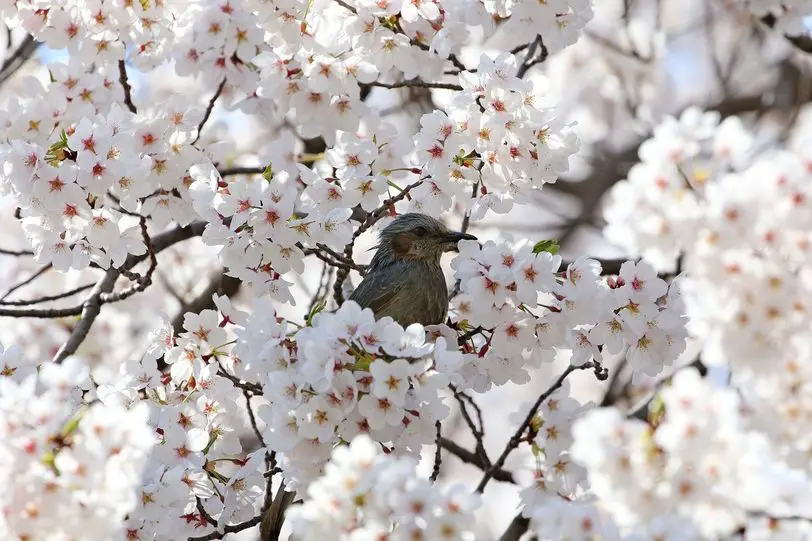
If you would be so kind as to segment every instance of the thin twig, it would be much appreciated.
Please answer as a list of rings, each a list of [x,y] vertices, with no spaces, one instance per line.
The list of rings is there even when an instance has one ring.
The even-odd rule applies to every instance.
[[[201,136],[203,128],[210,116],[214,107],[216,101],[221,94],[227,81],[227,77],[224,77],[218,86],[215,93],[209,101],[203,117],[197,128],[197,135],[191,144],[194,145],[197,143]]]
[[[412,79],[414,80],[403,81],[395,83],[385,83],[377,81],[371,82],[372,83],[359,84],[360,87],[367,86],[394,89],[406,87],[415,88],[427,88],[444,89],[460,91],[463,90],[462,86],[454,83],[430,82],[426,82],[419,79]]]
[[[40,297],[33,299],[10,301],[0,301],[0,305],[15,306],[25,306],[58,300],[66,298],[91,288],[96,284],[92,283],[79,286],[65,292],[58,294]]]
[[[265,167],[231,167],[219,170],[218,171],[221,177],[231,176],[236,175],[246,175],[261,174],[265,171]]]
[[[255,395],[262,395],[263,391],[261,385],[255,383],[247,382],[227,373],[222,367],[217,373],[217,374],[231,381],[234,386],[243,390],[248,391]]]
[[[0,255],[15,256],[34,256],[34,250],[14,250],[4,249],[0,248]]]
[[[14,292],[19,289],[31,283],[46,272],[52,268],[52,264],[48,263],[36,271],[31,275],[27,278],[16,284],[12,286],[7,290],[0,296],[0,301],[4,300]]]
[[[435,442],[436,448],[435,452],[433,468],[432,473],[430,477],[430,482],[435,483],[439,477],[441,464],[441,458],[442,444],[441,446],[442,432],[441,423],[438,419],[435,424],[436,428],[436,437]]]
[[[546,391],[541,394],[533,405],[520,426],[511,437],[507,445],[500,456],[494,464],[488,469],[476,488],[477,492],[482,493],[489,481],[493,478],[496,471],[503,468],[506,461],[511,452],[518,447],[525,432],[530,425],[538,410],[544,402],[549,397],[562,386],[565,379],[574,371],[593,368],[597,371],[601,368],[599,364],[593,361],[577,367],[570,365],[564,371],[553,383]]]
[[[349,4],[343,0],[335,0],[339,5],[352,12],[353,14],[357,14],[357,9]]]

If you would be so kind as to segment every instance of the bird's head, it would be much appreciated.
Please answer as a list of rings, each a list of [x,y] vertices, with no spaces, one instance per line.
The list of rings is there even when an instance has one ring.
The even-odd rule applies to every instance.
[[[377,252],[375,258],[379,260],[383,259],[402,260],[416,260],[439,263],[442,253],[457,249],[457,243],[462,239],[477,240],[475,236],[465,233],[455,232],[449,229],[439,221],[427,215],[416,213],[410,213],[399,216],[381,232]]]

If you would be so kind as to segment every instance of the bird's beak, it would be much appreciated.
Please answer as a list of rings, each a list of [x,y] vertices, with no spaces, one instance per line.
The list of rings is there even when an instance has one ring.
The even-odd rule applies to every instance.
[[[451,232],[441,236],[440,238],[443,244],[451,244],[455,249],[457,244],[461,240],[479,240],[475,236],[467,233],[455,232]]]

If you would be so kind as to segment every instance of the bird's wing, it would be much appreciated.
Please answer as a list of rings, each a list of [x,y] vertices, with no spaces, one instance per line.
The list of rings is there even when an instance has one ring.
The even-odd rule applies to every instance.
[[[353,292],[350,299],[356,302],[363,308],[371,308],[377,317],[388,315],[387,310],[393,302],[398,296],[398,292],[403,288],[404,283],[393,276],[389,273],[381,272],[374,272],[365,276],[363,280]]]

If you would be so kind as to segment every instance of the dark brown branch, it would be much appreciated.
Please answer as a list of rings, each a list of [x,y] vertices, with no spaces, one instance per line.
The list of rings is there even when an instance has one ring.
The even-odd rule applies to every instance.
[[[31,283],[41,276],[46,272],[52,268],[52,264],[50,263],[45,265],[33,273],[27,278],[16,284],[12,286],[7,290],[0,296],[0,301],[4,300],[14,292],[23,287]]]
[[[195,145],[201,137],[203,127],[204,127],[210,116],[214,107],[215,103],[221,94],[227,81],[227,77],[224,77],[218,86],[215,93],[209,101],[203,117],[200,122],[197,129],[197,135],[191,144]]]
[[[412,79],[414,80],[403,81],[395,83],[385,83],[376,81],[358,85],[362,87],[365,86],[378,87],[390,89],[394,89],[406,87],[431,88],[454,90],[459,91],[463,90],[462,86],[453,83],[431,82],[427,82],[417,79]]]
[[[284,490],[284,482],[279,487],[271,505],[264,513],[260,525],[260,541],[278,541],[284,521],[284,513],[293,501],[296,494],[295,492],[288,492]]]
[[[261,174],[265,171],[265,167],[231,167],[219,170],[218,171],[221,177],[231,176],[238,175],[248,175]]]
[[[83,304],[81,308],[81,317],[79,321],[73,329],[68,339],[60,348],[54,357],[53,361],[58,364],[66,358],[74,353],[90,331],[93,323],[100,313],[102,303],[101,298],[103,294],[112,291],[116,281],[120,273],[118,269],[110,268],[94,287],[87,299]]]
[[[221,539],[227,534],[232,533],[237,533],[255,526],[261,522],[262,518],[261,516],[256,516],[246,521],[235,525],[227,525],[224,527],[222,532],[215,531],[203,536],[193,537],[189,537],[186,541],[211,541]]]
[[[441,423],[438,419],[435,424],[436,430],[435,446],[436,446],[432,473],[430,476],[430,482],[435,483],[439,477],[441,465],[442,455],[441,451],[442,451],[441,441],[442,437],[442,430]]]
[[[519,541],[529,528],[530,520],[522,516],[520,511],[513,519],[506,530],[499,539],[499,541]]]
[[[132,91],[127,74],[124,59],[118,61],[119,76],[119,80],[124,92],[124,102],[131,113],[137,114],[137,109],[132,100]]]
[[[484,472],[489,470],[490,466],[482,461],[478,455],[471,451],[463,447],[452,440],[447,438],[441,437],[440,444],[443,448],[458,458],[465,463],[472,465],[476,467]],[[493,479],[503,482],[514,484],[516,483],[512,473],[501,468],[498,468],[493,471]]]
[[[212,517],[204,507],[201,499],[196,496],[196,507],[199,513],[205,520],[208,523],[215,527],[218,525],[218,521]]]
[[[0,68],[0,86],[19,70],[24,65],[27,60],[31,58],[40,45],[31,35],[28,35],[12,54],[5,60]]]
[[[0,305],[13,306],[25,306],[43,303],[66,298],[91,288],[95,285],[92,283],[76,287],[63,293],[52,295],[39,297],[34,299],[10,301],[0,301]]]
[[[4,249],[0,248],[0,255],[13,256],[33,256],[34,252],[31,250],[12,250]]]
[[[545,46],[541,35],[537,35],[535,40],[530,45],[523,61],[517,70],[516,77],[522,79],[530,68],[545,61],[549,55],[549,52],[546,46]],[[538,57],[534,58],[536,51],[540,46],[540,52]]]

